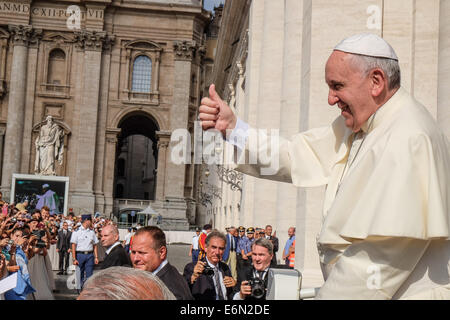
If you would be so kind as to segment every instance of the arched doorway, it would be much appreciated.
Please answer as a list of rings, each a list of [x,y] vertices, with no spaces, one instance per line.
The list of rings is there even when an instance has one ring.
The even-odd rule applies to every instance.
[[[158,154],[156,133],[159,129],[157,122],[147,114],[142,112],[135,112],[126,116],[120,121],[118,126],[121,130],[118,139],[115,162],[114,185],[114,199],[154,200],[156,189],[156,174]]]

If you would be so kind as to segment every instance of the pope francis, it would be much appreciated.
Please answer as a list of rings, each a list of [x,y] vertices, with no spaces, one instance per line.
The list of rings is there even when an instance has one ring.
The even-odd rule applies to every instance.
[[[323,208],[323,224],[318,240],[318,249],[325,282],[315,298],[322,299],[450,299],[450,243],[449,239],[450,221],[450,144],[428,111],[400,86],[400,72],[397,55],[386,41],[374,34],[358,34],[343,40],[335,47],[326,64],[325,80],[329,88],[328,103],[339,107],[341,114],[329,127],[312,129],[296,135],[289,141],[281,139],[275,151],[270,136],[251,139],[255,131],[235,116],[230,108],[216,93],[214,85],[210,87],[209,96],[202,99],[198,114],[204,130],[212,128],[221,131],[224,137],[243,151],[237,170],[256,177],[292,183],[299,187],[327,186]],[[278,163],[275,174],[265,175],[262,169],[267,168],[267,163],[248,164],[247,159],[258,159],[257,152],[274,155]]]

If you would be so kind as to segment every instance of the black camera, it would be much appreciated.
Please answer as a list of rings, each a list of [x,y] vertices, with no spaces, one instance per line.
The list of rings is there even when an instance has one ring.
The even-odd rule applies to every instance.
[[[211,266],[206,265],[203,270],[202,274],[209,276],[215,275],[214,274],[214,268],[210,267]]]
[[[43,241],[42,240],[42,236],[43,238],[46,234],[44,230],[35,230],[31,233],[37,237],[37,241],[36,246],[38,248],[44,248],[46,247],[46,243]]]
[[[251,287],[251,296],[255,298],[256,299],[261,299],[264,297],[265,293],[265,281],[261,279],[257,278],[253,278],[249,280],[249,284]]]
[[[14,225],[17,221],[17,217],[16,219],[15,217],[11,219],[11,221]]]

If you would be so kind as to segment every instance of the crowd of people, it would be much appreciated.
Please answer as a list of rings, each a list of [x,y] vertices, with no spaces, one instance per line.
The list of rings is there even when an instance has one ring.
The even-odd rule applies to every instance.
[[[197,230],[189,251],[192,261],[185,265],[182,275],[168,260],[168,248],[164,231],[155,226],[148,226],[129,231],[127,239],[120,244],[116,227],[112,224],[102,229],[101,244],[108,249],[101,271],[92,276],[87,275],[78,299],[110,299],[133,300],[137,299],[192,300],[257,300],[266,298],[268,272],[271,267],[289,268],[289,265],[278,265],[274,257],[279,240],[272,233],[272,227],[260,228],[227,228],[226,234],[214,229],[208,224]],[[240,264],[231,262],[241,259],[247,262]],[[90,252],[94,251],[95,245],[91,240],[92,247]],[[89,220],[85,220],[85,227],[89,227]],[[129,246],[129,253],[122,245]],[[288,251],[293,251],[291,244]],[[111,261],[105,266],[106,261]],[[115,257],[110,259],[111,254]]]
[[[253,254],[252,249],[253,243],[258,239],[265,238],[271,241],[273,246],[273,256],[271,262],[272,267],[278,265],[276,254],[279,248],[279,241],[270,224],[264,228],[258,227],[247,227],[241,226],[237,228],[233,226],[226,228],[226,246],[223,255],[223,260],[230,268],[233,278],[238,279],[238,275],[242,276],[245,271],[252,263],[252,258]],[[192,262],[195,263],[200,259],[205,256],[205,240],[207,235],[211,232],[212,228],[211,224],[207,224],[201,229],[196,229],[196,235],[192,239],[189,255],[192,257]],[[282,263],[290,268],[294,268],[295,258],[295,227],[290,227],[288,231],[288,240],[282,254]]]
[[[54,264],[58,264],[59,275],[67,274],[73,252],[72,236],[83,228],[81,218],[76,216],[70,211],[66,217],[61,214],[52,214],[50,208],[44,206],[40,209],[29,210],[27,202],[14,204],[3,201],[0,192],[0,206],[2,210],[0,216],[0,280],[17,272],[17,284],[15,288],[0,294],[0,299],[13,300],[49,300],[54,299],[55,285],[55,278],[53,272],[55,268]],[[102,229],[112,223],[109,219],[103,218],[97,212],[91,226],[96,239],[101,239]],[[104,247],[100,246],[102,249],[99,253],[102,257],[106,255]]]
[[[269,224],[265,228],[243,227],[228,227],[225,233],[215,230],[208,224],[196,231],[189,253],[193,260],[185,266],[182,274],[167,260],[168,248],[164,231],[154,226],[131,228],[123,241],[120,241],[119,232],[116,224],[97,213],[93,217],[89,214],[76,217],[72,211],[66,216],[51,213],[48,206],[28,212],[26,203],[7,203],[0,199],[2,211],[0,217],[0,280],[17,273],[17,286],[1,294],[0,299],[11,300],[54,300],[55,280],[52,263],[57,260],[58,275],[67,275],[70,264],[77,266],[77,289],[79,293],[78,299],[140,299],[219,300],[264,299],[265,293],[259,296],[252,293],[252,282],[266,282],[268,268],[277,266],[278,238],[272,234],[272,228]],[[292,253],[293,245],[292,241],[286,244],[288,252]],[[100,271],[94,274],[94,265],[98,265]]]

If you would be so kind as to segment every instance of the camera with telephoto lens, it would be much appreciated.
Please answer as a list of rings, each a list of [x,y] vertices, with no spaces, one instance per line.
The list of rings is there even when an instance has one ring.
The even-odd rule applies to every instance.
[[[42,236],[43,238],[46,234],[44,230],[35,230],[31,233],[37,237],[37,241],[36,246],[38,248],[44,248],[46,247],[46,243],[43,241],[42,240]]]
[[[253,278],[248,281],[250,286],[251,286],[251,296],[255,298],[256,299],[261,299],[264,297],[265,293],[265,284],[264,280],[257,278]]]

